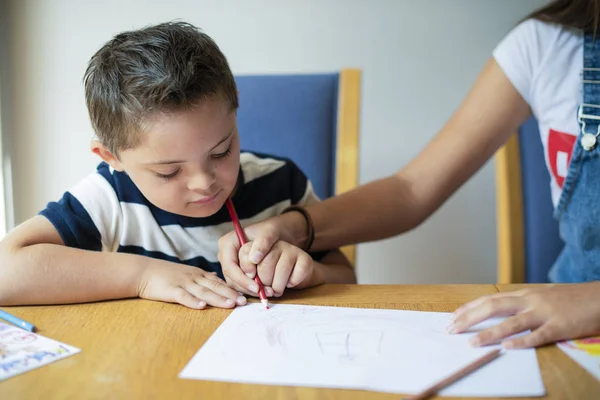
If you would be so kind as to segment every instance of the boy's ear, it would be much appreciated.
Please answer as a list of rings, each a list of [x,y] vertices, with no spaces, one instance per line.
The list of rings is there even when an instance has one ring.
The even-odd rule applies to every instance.
[[[91,144],[91,151],[100,157],[104,161],[110,165],[114,170],[121,172],[125,169],[122,164],[114,154],[109,150],[100,142],[94,139]]]

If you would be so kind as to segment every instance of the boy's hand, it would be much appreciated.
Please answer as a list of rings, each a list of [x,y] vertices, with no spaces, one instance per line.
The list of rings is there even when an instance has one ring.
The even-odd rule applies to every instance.
[[[322,283],[323,279],[318,272],[314,262],[308,254],[295,246],[283,241],[277,241],[258,266],[250,261],[250,253],[253,243],[249,242],[240,249],[239,253],[240,267],[224,269],[224,274],[227,282],[239,291],[256,296],[258,288],[253,278],[257,272],[264,286],[267,296],[281,297],[286,288],[302,288]]]
[[[500,293],[480,298],[457,309],[453,316],[454,322],[449,328],[450,333],[461,333],[478,323],[492,317],[511,316],[500,324],[482,331],[472,339],[472,344],[478,346],[497,343],[509,336],[531,329],[531,333],[502,342],[505,348],[529,348],[564,340],[573,339],[600,334],[600,282],[589,283],[529,289],[514,292]]]
[[[243,305],[247,302],[246,298],[228,286],[224,281],[214,274],[195,267],[161,261],[157,262],[153,261],[143,273],[138,290],[138,296],[142,298],[180,304],[195,309],[202,309],[209,305],[222,308],[231,308],[236,305]]]
[[[278,240],[283,240],[290,243],[302,246],[301,242],[306,239],[301,236],[307,230],[304,218],[300,213],[294,212],[290,212],[255,223],[244,228],[245,233],[248,239],[252,243],[250,253],[250,259],[255,265],[261,262]],[[236,271],[239,271],[240,265],[239,255],[241,246],[234,230],[220,237],[218,244],[219,249],[218,258],[226,277],[235,275]],[[244,290],[247,292],[247,287],[243,286]]]

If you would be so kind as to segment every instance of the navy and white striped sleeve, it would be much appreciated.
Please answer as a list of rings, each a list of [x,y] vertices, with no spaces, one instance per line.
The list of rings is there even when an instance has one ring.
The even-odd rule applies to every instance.
[[[64,194],[58,202],[51,202],[39,214],[47,218],[57,230],[66,246],[82,249],[99,251],[105,249],[114,250],[115,244],[115,237],[120,219],[120,208],[116,193],[109,182],[100,173],[96,172],[88,176],[73,188]]]

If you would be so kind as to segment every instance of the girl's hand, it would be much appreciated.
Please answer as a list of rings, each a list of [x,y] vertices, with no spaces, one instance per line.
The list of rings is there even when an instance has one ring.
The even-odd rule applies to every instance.
[[[529,348],[564,340],[600,335],[600,281],[588,283],[555,286],[501,293],[483,297],[465,305],[456,310],[453,316],[453,323],[449,328],[450,333],[460,333],[491,317],[508,317],[505,321],[493,327],[484,330],[470,340],[475,347],[502,342],[504,348]],[[509,336],[520,333],[530,329],[531,333],[514,338],[503,340]]]

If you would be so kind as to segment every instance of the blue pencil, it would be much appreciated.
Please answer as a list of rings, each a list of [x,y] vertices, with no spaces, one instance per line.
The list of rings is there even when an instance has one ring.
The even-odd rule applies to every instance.
[[[36,327],[32,324],[17,317],[2,310],[0,310],[0,318],[1,318],[19,327],[34,333]]]

